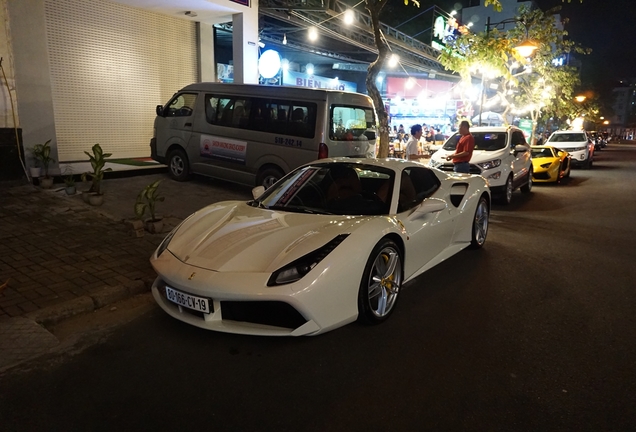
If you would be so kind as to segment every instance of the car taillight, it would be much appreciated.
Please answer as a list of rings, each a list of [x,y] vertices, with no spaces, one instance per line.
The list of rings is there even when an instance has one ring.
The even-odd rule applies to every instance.
[[[318,158],[319,159],[324,159],[329,157],[328,152],[328,146],[324,143],[320,143],[319,147]]]

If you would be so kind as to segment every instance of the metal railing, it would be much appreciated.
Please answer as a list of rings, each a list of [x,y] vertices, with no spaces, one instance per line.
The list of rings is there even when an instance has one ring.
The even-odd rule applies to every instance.
[[[345,25],[341,20],[336,18],[352,7],[339,0],[260,0],[259,13],[263,15],[283,20],[298,26],[313,25],[332,38],[345,42],[374,54],[378,53],[374,37],[371,16],[357,9],[352,9],[355,16],[355,22],[351,25]],[[440,52],[429,45],[385,24],[380,23],[382,32],[387,41],[392,52],[400,56],[400,63],[413,69],[428,72],[440,72],[444,70],[443,66],[437,61]]]

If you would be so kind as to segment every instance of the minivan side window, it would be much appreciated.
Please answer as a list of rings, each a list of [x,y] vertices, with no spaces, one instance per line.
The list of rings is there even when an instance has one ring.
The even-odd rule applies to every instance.
[[[372,108],[368,108],[352,106],[339,106],[335,105],[331,107],[330,132],[330,139],[338,141],[365,140],[375,140],[376,132],[375,114]]]
[[[196,100],[197,95],[192,93],[182,93],[175,96],[168,104],[164,112],[164,117],[185,117],[190,116],[193,112]]]
[[[317,103],[300,102],[285,100],[274,100],[262,98],[238,97],[224,97],[205,94],[206,121],[210,124],[286,135],[290,135],[308,138],[313,138],[315,134]]]

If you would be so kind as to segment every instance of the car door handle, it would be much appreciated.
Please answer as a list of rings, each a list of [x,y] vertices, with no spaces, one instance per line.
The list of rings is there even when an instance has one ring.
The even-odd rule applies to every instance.
[[[187,123],[184,124],[185,127],[192,126],[192,123],[189,122]]]

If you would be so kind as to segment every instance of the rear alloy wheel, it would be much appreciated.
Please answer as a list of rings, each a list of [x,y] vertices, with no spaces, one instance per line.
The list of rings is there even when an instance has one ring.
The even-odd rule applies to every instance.
[[[513,185],[512,175],[511,175],[507,178],[506,183],[504,189],[504,193],[500,198],[501,203],[507,205],[511,204],[513,191],[514,190]]]
[[[177,181],[186,181],[189,176],[189,164],[188,159],[186,154],[183,150],[179,149],[175,149],[169,153],[168,160],[168,170],[169,176],[173,179]]]
[[[403,278],[402,256],[398,245],[390,240],[384,239],[375,246],[366,264],[359,291],[358,299],[359,321],[369,324],[378,324],[386,320],[394,309],[400,291]]]
[[[533,185],[533,173],[531,169],[529,172],[528,181],[525,185],[521,187],[521,192],[526,194],[531,192]]]
[[[487,199],[483,196],[479,200],[473,221],[471,243],[469,247],[472,249],[479,249],[484,245],[487,236],[489,223],[489,208]]]
[[[268,167],[259,172],[257,179],[257,186],[263,186],[267,189],[277,182],[280,179],[284,176],[283,172],[276,168],[272,167]]]

